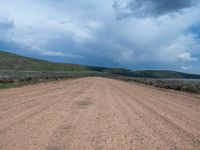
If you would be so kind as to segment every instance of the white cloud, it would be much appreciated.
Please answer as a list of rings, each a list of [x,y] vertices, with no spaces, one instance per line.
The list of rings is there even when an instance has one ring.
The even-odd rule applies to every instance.
[[[178,54],[178,56],[177,57],[184,61],[194,61],[199,59],[192,57],[190,53],[189,52],[186,52]]]
[[[117,66],[127,66],[133,68],[140,66],[156,65],[163,69],[175,69],[179,70],[183,65],[183,62],[191,64],[192,68],[189,69],[199,68],[200,43],[200,39],[197,38],[199,33],[191,33],[188,29],[192,26],[200,24],[200,14],[199,16],[200,5],[196,5],[183,10],[179,13],[174,13],[173,16],[168,14],[154,15],[154,17],[150,17],[147,15],[144,17],[136,17],[132,16],[121,20],[116,20],[113,7],[119,7],[118,11],[125,11],[125,14],[133,11],[130,8],[126,9],[127,3],[133,0],[118,0],[118,5],[113,6],[113,0],[104,0],[100,1],[88,0],[62,1],[46,0],[41,1],[39,0],[13,0],[11,6],[9,0],[2,0],[0,3],[0,14],[7,14],[8,18],[11,18],[15,26],[9,33],[9,39],[14,42],[31,48],[27,50],[45,55],[60,57],[65,56],[81,56],[83,61],[91,60],[90,64],[97,65],[101,65],[105,59]],[[93,64],[94,58],[94,57],[99,64]],[[0,30],[2,36],[4,32],[9,30]],[[76,63],[82,63],[81,61]]]

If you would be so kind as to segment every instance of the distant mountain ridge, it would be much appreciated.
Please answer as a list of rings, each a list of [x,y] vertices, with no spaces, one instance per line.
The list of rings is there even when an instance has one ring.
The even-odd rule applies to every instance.
[[[183,73],[174,71],[166,70],[153,70],[133,71],[128,69],[122,68],[109,68],[105,67],[87,66],[83,65],[71,64],[60,63],[50,62],[33,58],[26,57],[11,53],[3,51],[0,51],[0,70],[16,70],[37,71],[92,71],[100,73],[105,73],[130,77],[154,78],[178,78],[182,79],[184,78],[188,79],[192,78],[195,79],[200,79],[200,75],[194,74]]]

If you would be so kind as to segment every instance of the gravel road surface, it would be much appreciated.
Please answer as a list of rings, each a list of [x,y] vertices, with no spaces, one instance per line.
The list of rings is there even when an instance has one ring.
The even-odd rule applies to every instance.
[[[163,90],[131,83],[115,80],[96,77],[88,77],[79,79],[46,83],[10,89],[0,90],[0,150],[93,150],[158,150],[200,150],[200,98],[196,95],[172,91]]]

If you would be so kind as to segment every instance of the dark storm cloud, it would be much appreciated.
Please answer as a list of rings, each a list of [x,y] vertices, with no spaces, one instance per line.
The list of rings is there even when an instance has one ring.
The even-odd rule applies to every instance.
[[[174,13],[176,12],[180,12],[182,9],[190,7],[200,1],[198,0],[131,0],[127,1],[119,0],[115,0],[113,6],[113,7],[116,12],[117,18],[120,19],[127,17],[156,17],[161,15]]]

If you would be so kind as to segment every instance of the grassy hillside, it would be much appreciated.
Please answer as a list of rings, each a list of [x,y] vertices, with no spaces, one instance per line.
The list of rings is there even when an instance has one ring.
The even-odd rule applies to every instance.
[[[78,65],[69,64],[57,63],[50,62],[36,59],[25,57],[14,54],[8,53],[9,52],[0,51],[0,70],[20,70],[37,71],[82,71],[87,69],[84,66]]]
[[[0,51],[0,70],[6,70],[35,71],[53,71],[53,72],[57,71],[72,72],[72,71],[79,72],[94,72],[99,74],[103,73],[101,74],[117,75],[131,77],[152,78],[192,78],[196,79],[199,78],[200,80],[200,75],[182,73],[173,71],[161,70],[156,71],[156,70],[133,71],[123,68],[110,68],[102,67],[88,66],[69,64],[59,63],[55,63],[42,60],[35,59],[27,57],[25,57],[10,53],[2,51]]]

